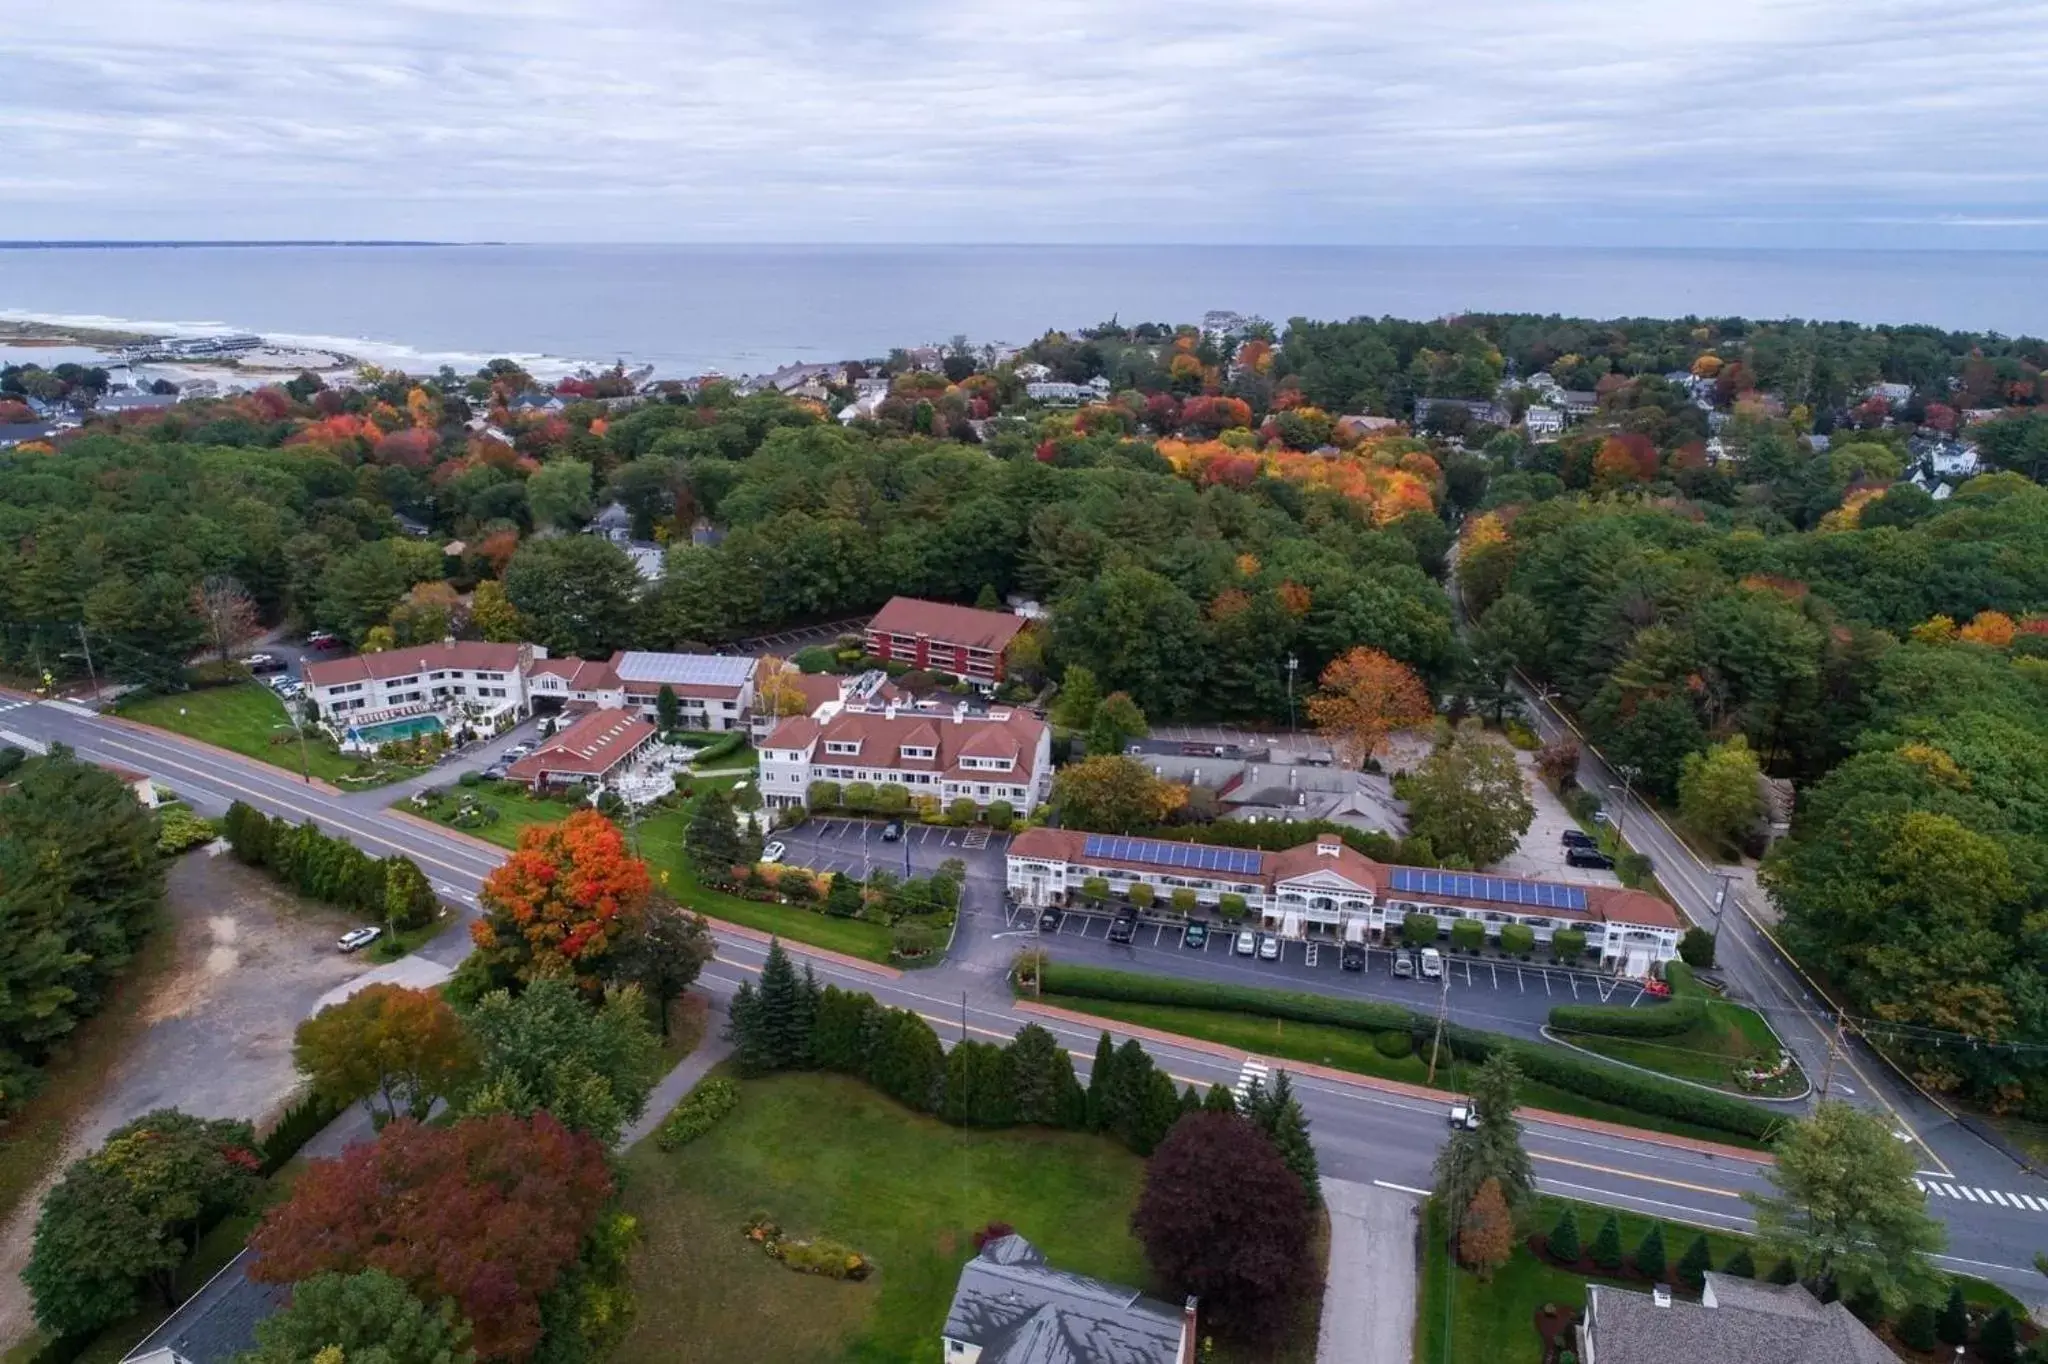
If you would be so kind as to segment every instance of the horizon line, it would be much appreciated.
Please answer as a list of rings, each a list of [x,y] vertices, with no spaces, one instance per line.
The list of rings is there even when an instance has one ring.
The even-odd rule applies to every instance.
[[[906,249],[983,250],[1170,250],[1281,251],[1392,250],[1437,252],[1502,251],[1593,253],[1661,252],[1699,254],[1803,253],[1808,254],[2048,254],[2048,247],[1959,246],[1954,244],[1875,246],[1789,245],[1687,245],[1681,244],[1579,245],[1503,241],[1454,244],[1419,242],[962,241],[878,240],[755,241],[672,240],[594,241],[496,239],[332,238],[157,238],[153,239],[25,238],[0,240],[0,250],[161,249],[222,248],[255,249],[302,248],[467,248],[512,247],[595,249],[663,248],[772,250],[881,250]]]

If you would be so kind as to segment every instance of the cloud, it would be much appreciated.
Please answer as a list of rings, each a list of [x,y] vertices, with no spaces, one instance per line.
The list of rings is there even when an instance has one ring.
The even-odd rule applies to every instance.
[[[112,0],[45,11],[12,32],[0,69],[0,203],[10,236],[382,236],[564,240],[1440,241],[1449,239],[1715,242],[1728,232],[1808,244],[1885,235],[1942,244],[1987,225],[2038,231],[2048,210],[2038,79],[2048,64],[2048,5],[1912,0],[1729,0],[1718,6],[1593,3],[1415,5],[1394,0],[1038,0],[879,0],[857,7],[829,0],[661,0],[288,4],[227,0]]]

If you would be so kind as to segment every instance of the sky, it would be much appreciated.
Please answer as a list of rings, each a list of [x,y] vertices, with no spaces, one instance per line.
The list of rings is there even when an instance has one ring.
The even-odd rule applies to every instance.
[[[1230,0],[604,0],[349,0],[110,0],[42,7],[0,44],[0,239],[394,238],[563,242],[1142,242],[2048,248],[2048,0],[1737,0],[1688,5],[1652,0]]]

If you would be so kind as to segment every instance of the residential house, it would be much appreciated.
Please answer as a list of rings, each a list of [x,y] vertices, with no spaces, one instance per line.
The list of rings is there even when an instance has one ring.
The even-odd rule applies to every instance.
[[[254,1256],[245,1249],[176,1308],[172,1315],[122,1357],[122,1364],[230,1364],[256,1347],[256,1325],[282,1309],[290,1297],[290,1284],[259,1283],[246,1275]]]
[[[1140,882],[1152,886],[1156,903],[1166,904],[1175,889],[1191,890],[1198,905],[1213,908],[1224,894],[1240,895],[1261,928],[1283,937],[1351,941],[1388,941],[1399,935],[1408,914],[1433,915],[1443,932],[1458,919],[1476,920],[1492,938],[1508,923],[1525,924],[1544,943],[1560,928],[1585,932],[1588,951],[1604,965],[1635,977],[1676,956],[1682,925],[1673,907],[1656,896],[1631,889],[1387,865],[1363,856],[1332,833],[1280,853],[1046,828],[1032,828],[1016,836],[1007,852],[1007,883],[1014,899],[1029,905],[1066,904],[1089,879],[1102,879],[1119,895]]]
[[[53,423],[42,421],[0,424],[0,450],[35,441],[47,441],[57,429]]]
[[[1453,409],[1462,409],[1471,421],[1503,426],[1508,422],[1508,411],[1497,402],[1440,397],[1418,397],[1414,400],[1415,412],[1415,423],[1419,426],[1440,418]]]
[[[1351,439],[1360,439],[1392,431],[1396,432],[1403,429],[1403,424],[1397,418],[1363,414],[1348,414],[1339,417],[1335,424],[1335,431]]]
[[[558,414],[563,411],[571,400],[555,393],[530,392],[517,395],[507,404],[511,412],[534,415]]]
[[[994,688],[1005,677],[1006,651],[1026,622],[1013,614],[906,597],[893,597],[865,628],[865,651],[887,662],[901,662],[916,668],[952,676],[986,688]]]
[[[874,419],[890,394],[886,385],[878,389],[858,393],[854,401],[841,408],[836,417],[842,425],[851,425],[854,421],[862,419]]]
[[[1545,443],[1556,440],[1563,432],[1566,424],[1565,412],[1561,409],[1539,404],[1530,406],[1524,413],[1524,427],[1531,440],[1537,443]]]
[[[1014,373],[1018,379],[1028,384],[1049,381],[1052,376],[1051,368],[1039,362],[1029,362],[1015,367]]]
[[[600,535],[622,546],[631,540],[632,515],[620,502],[615,500],[608,503],[595,514],[586,529],[587,533]]]
[[[360,726],[407,716],[459,708],[492,717],[509,712],[522,715],[531,709],[525,676],[535,660],[546,658],[546,651],[534,645],[451,640],[305,664],[304,679],[320,719],[334,725]]]
[[[1908,451],[1936,477],[1966,480],[1980,471],[1980,458],[1977,446],[1972,443],[1945,438],[1928,439],[1916,437],[1908,442]]]
[[[1051,405],[1078,405],[1090,391],[1082,385],[1057,381],[1040,381],[1025,384],[1025,394],[1030,400]]]
[[[1965,426],[1974,426],[2003,417],[2006,408],[1970,408],[1963,411],[1961,415]]]
[[[657,738],[657,727],[627,709],[598,709],[585,714],[530,753],[511,764],[507,778],[528,785],[537,791],[548,787],[602,782],[630,770]]]
[[[941,372],[944,366],[944,350],[937,346],[919,346],[907,350],[906,354],[912,368],[919,371],[932,372]]]
[[[1013,1233],[990,1240],[963,1268],[942,1330],[943,1364],[1194,1364],[1198,1344],[1196,1299],[1190,1297],[1180,1310],[1135,1290],[1051,1267],[1038,1249],[1020,1235]]]
[[[785,365],[768,375],[763,384],[786,394],[795,394],[808,389],[821,392],[828,387],[844,385],[847,381],[845,364],[828,364],[811,363]]]
[[[94,404],[94,410],[101,413],[114,414],[143,411],[162,411],[174,406],[180,400],[176,394],[161,394],[150,392],[106,393]]]
[[[760,743],[760,792],[769,808],[806,807],[812,782],[823,780],[903,785],[914,799],[925,798],[942,806],[964,797],[983,807],[1005,801],[1020,816],[1029,814],[1049,794],[1052,771],[1050,727],[1027,711],[999,708],[975,715],[963,701],[949,711],[929,711],[894,702],[823,706],[818,717],[782,718]]]
[[[1678,1299],[1662,1284],[1647,1294],[1601,1284],[1588,1284],[1585,1316],[1576,1330],[1581,1364],[1897,1364],[1898,1357],[1839,1301],[1823,1304],[1800,1284],[1774,1285],[1709,1271],[1698,1303]]]
[[[1595,414],[1599,406],[1598,394],[1592,391],[1560,389],[1551,395],[1551,401],[1562,408],[1569,420],[1580,420]]]
[[[1881,382],[1871,384],[1863,390],[1863,397],[1868,398],[1882,398],[1887,404],[1895,406],[1910,401],[1915,391],[1910,383]]]

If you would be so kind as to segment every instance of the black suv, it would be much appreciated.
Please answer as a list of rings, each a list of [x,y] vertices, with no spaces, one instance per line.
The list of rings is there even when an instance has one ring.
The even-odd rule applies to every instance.
[[[1136,917],[1134,913],[1127,911],[1118,915],[1113,921],[1108,931],[1108,939],[1111,943],[1126,944],[1131,942],[1135,934]]]
[[[1042,910],[1038,923],[1040,932],[1055,931],[1060,927],[1063,920],[1063,913],[1058,907],[1048,906]]]
[[[1588,834],[1581,830],[1575,829],[1567,829],[1561,835],[1561,844],[1567,848],[1597,848],[1597,842]]]
[[[1573,867],[1590,869],[1613,870],[1616,865],[1615,859],[1595,847],[1573,846],[1568,849],[1566,856],[1567,864]]]
[[[1340,962],[1341,967],[1344,971],[1361,972],[1365,970],[1367,965],[1367,952],[1364,945],[1356,943],[1346,943],[1343,947]]]

